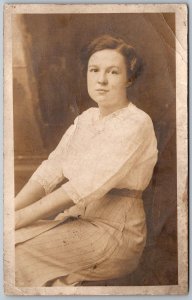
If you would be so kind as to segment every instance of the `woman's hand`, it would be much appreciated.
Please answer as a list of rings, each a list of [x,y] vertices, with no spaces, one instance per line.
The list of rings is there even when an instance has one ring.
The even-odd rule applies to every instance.
[[[64,209],[68,208],[74,204],[72,200],[70,200],[68,196],[62,188],[60,188],[55,191],[44,197],[38,201],[28,206],[16,211],[15,214],[15,229],[18,229],[24,227],[33,223],[38,220],[49,217],[62,211],[64,211]]]
[[[22,209],[15,212],[15,228],[16,230],[20,228],[28,225],[29,222],[29,224],[31,223],[29,218],[26,218],[26,215],[25,215],[23,210]]]

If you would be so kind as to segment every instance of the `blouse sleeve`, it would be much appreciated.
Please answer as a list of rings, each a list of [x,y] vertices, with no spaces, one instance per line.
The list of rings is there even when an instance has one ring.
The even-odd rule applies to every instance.
[[[149,117],[142,122],[134,127],[130,128],[125,127],[125,131],[123,128],[123,134],[116,136],[112,133],[108,135],[100,146],[95,148],[92,153],[91,153],[85,157],[84,161],[79,163],[80,166],[78,171],[62,187],[73,201],[76,203],[83,199],[89,197],[90,200],[94,200],[102,197],[110,190],[118,185],[118,184],[139,161],[142,161],[142,157],[149,158],[154,157],[154,165],[156,162],[156,153],[157,155],[156,140],[152,122]]]
[[[42,162],[41,164],[33,174],[30,179],[31,180],[35,181],[42,185],[44,189],[46,194],[50,193],[64,178],[62,167],[62,162],[64,153],[68,145],[70,138],[74,132],[75,130],[78,117],[75,120],[74,124],[70,126],[63,136],[61,140],[55,150],[49,155],[48,159]]]

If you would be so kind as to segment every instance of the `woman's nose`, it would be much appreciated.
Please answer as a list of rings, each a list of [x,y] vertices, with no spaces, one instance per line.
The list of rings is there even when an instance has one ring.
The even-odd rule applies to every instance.
[[[98,81],[98,83],[103,84],[107,84],[108,80],[105,72],[99,72]]]

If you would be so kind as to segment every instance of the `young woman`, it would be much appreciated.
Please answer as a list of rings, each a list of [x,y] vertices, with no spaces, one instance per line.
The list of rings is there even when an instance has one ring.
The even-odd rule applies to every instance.
[[[98,104],[98,108],[90,108],[77,117],[73,125],[67,130],[56,149],[52,152],[47,160],[42,163],[16,198],[16,286],[45,286],[74,285],[82,281],[103,280],[120,277],[133,271],[137,266],[145,245],[146,237],[146,224],[141,192],[147,187],[152,176],[154,166],[157,160],[157,143],[151,118],[143,111],[137,108],[127,97],[127,89],[132,84],[139,74],[141,69],[140,61],[134,49],[122,40],[107,36],[101,36],[93,41],[82,53],[82,60],[87,73],[87,84],[89,96]],[[54,220],[41,221],[53,214],[58,214]],[[58,188],[55,187],[65,179],[69,180]]]

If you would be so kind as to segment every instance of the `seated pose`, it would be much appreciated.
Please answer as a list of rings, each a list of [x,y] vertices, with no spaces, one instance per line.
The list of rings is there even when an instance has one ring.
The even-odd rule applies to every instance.
[[[82,52],[82,61],[87,74],[87,84],[89,96],[97,103],[98,107],[89,108],[75,119],[74,124],[69,127],[56,148],[35,172],[16,198],[15,210],[16,246],[15,254],[16,286],[32,287],[70,285],[76,285],[83,281],[89,281],[104,280],[121,277],[133,271],[137,266],[146,242],[146,223],[141,192],[149,185],[157,158],[157,143],[151,118],[143,111],[130,102],[127,95],[127,90],[141,72],[141,63],[134,48],[126,43],[121,39],[105,35],[99,37],[90,43]]]

